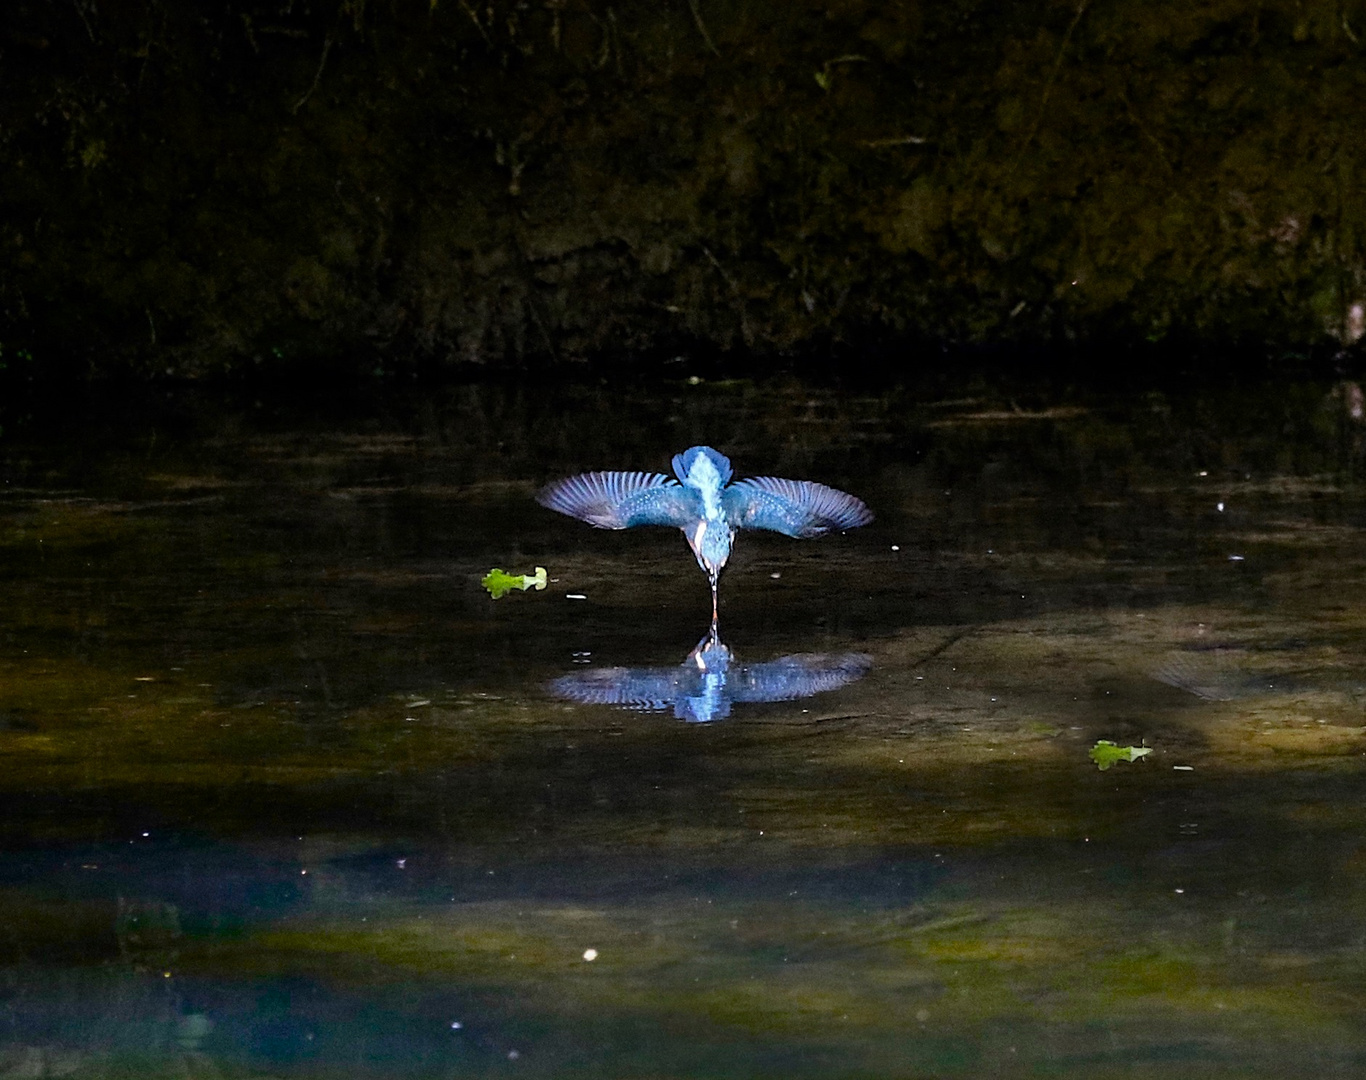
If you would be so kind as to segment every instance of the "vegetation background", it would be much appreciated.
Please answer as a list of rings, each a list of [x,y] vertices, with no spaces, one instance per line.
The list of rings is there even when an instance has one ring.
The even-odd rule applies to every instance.
[[[907,369],[933,362],[932,344],[1111,342],[1255,344],[1288,351],[1351,347],[1366,329],[1366,140],[1366,3],[1361,0],[1065,0],[945,0],[11,0],[0,23],[0,362],[195,375],[307,357],[346,356],[366,364],[507,365],[704,350],[774,356],[873,342]]]

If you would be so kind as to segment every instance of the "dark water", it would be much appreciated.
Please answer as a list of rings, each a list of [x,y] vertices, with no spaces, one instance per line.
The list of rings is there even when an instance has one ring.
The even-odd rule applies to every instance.
[[[1352,387],[1304,384],[1103,399],[1074,394],[862,395],[794,384],[677,384],[627,391],[526,383],[391,400],[347,420],[194,403],[8,432],[0,443],[0,1076],[549,1077],[1352,1077],[1366,1073],[1366,558],[1365,437]],[[721,625],[732,681],[684,679],[711,616],[707,583],[676,531],[597,532],[537,508],[530,495],[546,479],[590,468],[665,469],[672,453],[705,441],[747,473],[813,478],[860,494],[879,515],[872,527],[812,542],[744,533],[721,588]],[[528,574],[539,564],[550,586],[491,600],[479,580],[493,566]],[[1087,754],[1100,738],[1153,752],[1101,771]]]

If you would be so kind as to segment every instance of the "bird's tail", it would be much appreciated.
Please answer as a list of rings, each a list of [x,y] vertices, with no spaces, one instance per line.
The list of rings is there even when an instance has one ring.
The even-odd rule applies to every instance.
[[[675,474],[682,483],[687,484],[689,475],[697,465],[699,459],[707,459],[718,474],[722,488],[730,482],[733,472],[729,458],[707,446],[695,446],[673,457],[672,466]]]

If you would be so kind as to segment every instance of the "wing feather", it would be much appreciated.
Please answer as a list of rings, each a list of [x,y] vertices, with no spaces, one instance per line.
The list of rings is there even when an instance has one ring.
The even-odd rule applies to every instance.
[[[621,529],[647,524],[685,526],[699,517],[698,497],[695,492],[681,486],[674,480],[657,473],[606,471],[586,473],[552,482],[538,493],[537,500],[543,506],[602,528]]]
[[[845,492],[814,482],[772,477],[757,477],[741,480],[724,491],[723,498],[728,516],[738,528],[765,529],[779,532],[792,537],[808,538],[822,535],[828,531],[848,529],[868,524],[874,516],[860,499]]]

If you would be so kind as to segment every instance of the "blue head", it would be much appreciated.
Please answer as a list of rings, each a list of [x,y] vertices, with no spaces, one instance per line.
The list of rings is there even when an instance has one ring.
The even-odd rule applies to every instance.
[[[702,519],[690,531],[685,529],[685,536],[700,566],[708,575],[714,586],[729,557],[734,539],[734,532],[724,520],[710,521]]]

